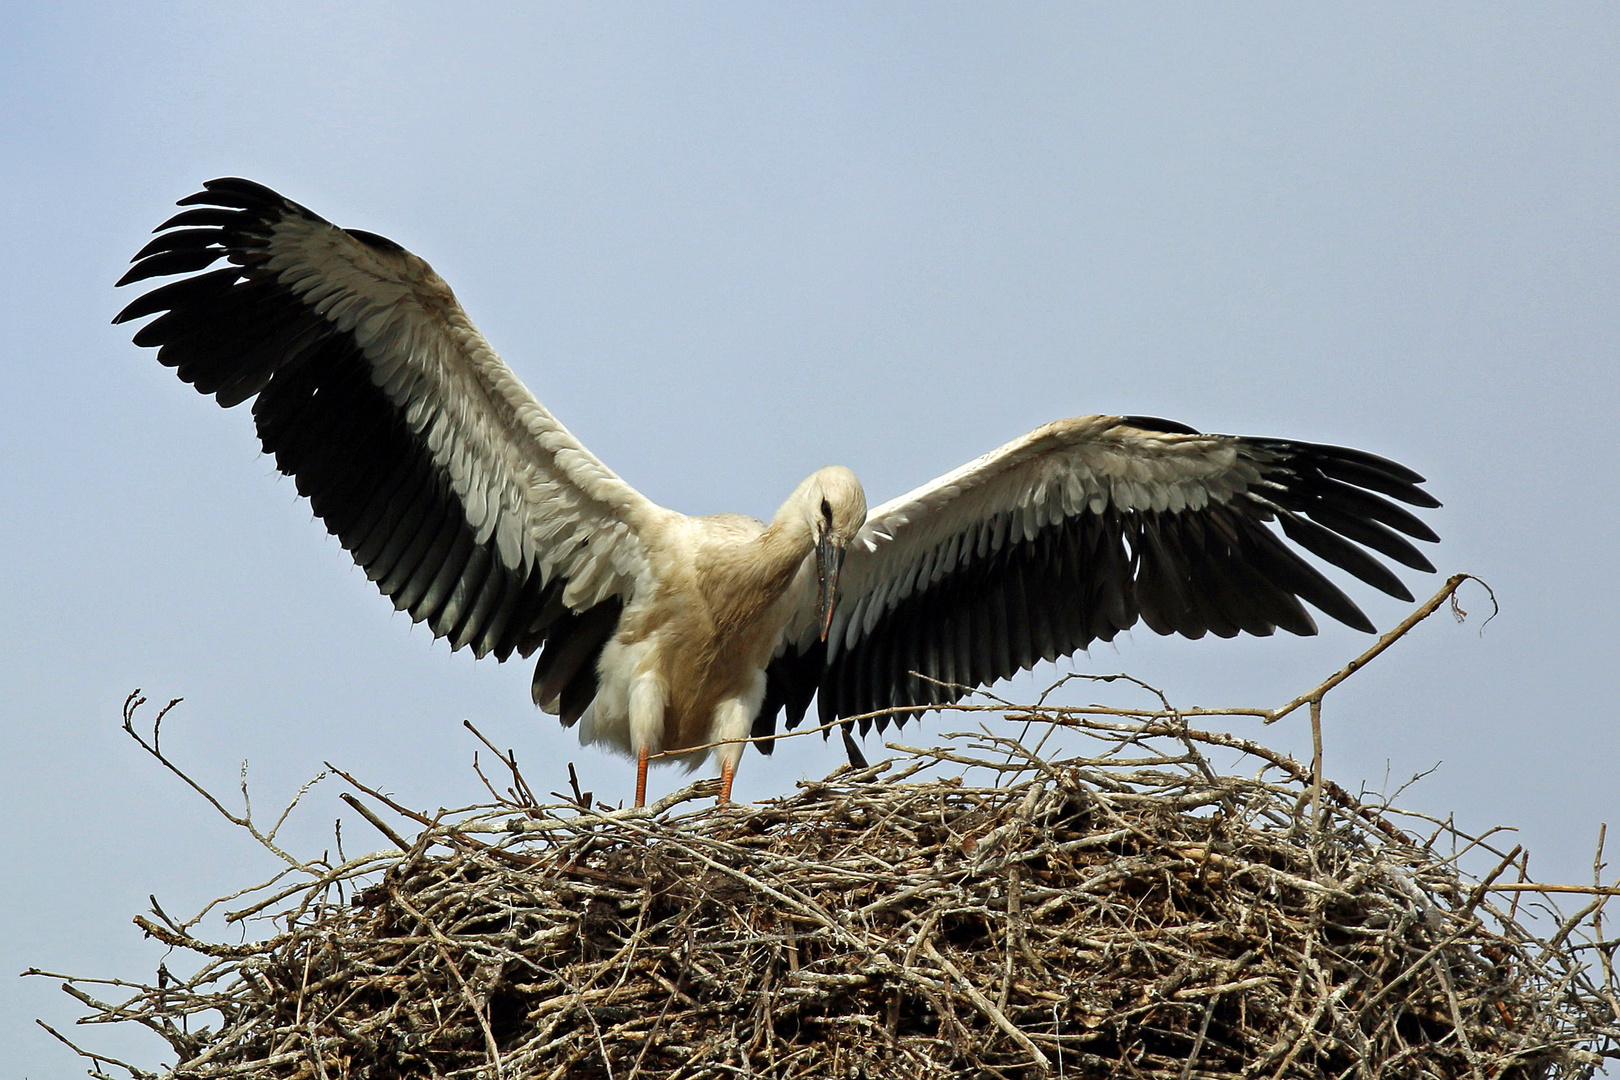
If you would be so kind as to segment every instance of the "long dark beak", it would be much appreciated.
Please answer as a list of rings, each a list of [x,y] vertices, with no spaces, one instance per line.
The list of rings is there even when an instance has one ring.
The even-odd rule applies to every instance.
[[[820,626],[820,640],[825,641],[829,632],[834,609],[838,580],[845,555],[845,551],[829,530],[823,533],[816,546],[816,556],[818,585],[817,600],[818,622]]]

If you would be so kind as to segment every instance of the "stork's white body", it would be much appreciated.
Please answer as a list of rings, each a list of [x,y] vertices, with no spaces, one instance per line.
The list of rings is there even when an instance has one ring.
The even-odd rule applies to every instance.
[[[637,759],[643,770],[638,782],[638,802],[644,797],[645,764],[651,757],[698,766],[712,751],[719,760],[723,791],[727,791],[766,691],[766,671],[791,620],[814,593],[818,509],[827,508],[825,526],[841,551],[865,519],[865,498],[857,479],[846,469],[831,466],[808,477],[787,500],[769,525],[738,514],[691,517],[667,512],[643,534],[649,551],[649,574],[623,612],[597,660],[598,690],[580,720],[580,742],[601,744]],[[539,700],[541,707],[556,710],[556,700]]]
[[[711,517],[672,519],[654,546],[659,553],[649,582],[625,609],[616,633],[606,643],[597,662],[599,690],[579,722],[579,741],[601,745],[635,759],[642,752],[695,769],[713,752],[734,769],[765,691],[765,670],[790,614],[787,598],[791,575],[811,554],[808,540],[798,550],[770,551],[762,540],[766,530],[762,522],[736,514]],[[757,554],[770,554],[778,572],[762,574],[764,587],[739,598],[739,589],[722,587],[733,577],[726,570],[758,566]]]
[[[734,514],[692,518],[653,504],[599,461],[524,387],[473,326],[447,285],[420,259],[382,236],[341,229],[258,184],[211,180],[140,254],[124,282],[189,273],[134,300],[117,321],[158,314],[134,339],[226,407],[252,398],[262,444],[383,593],[453,646],[503,658],[538,651],[533,698],[590,741],[641,759],[673,760],[696,766],[716,745],[726,792],[748,734],[771,734],[783,709],[792,728],[815,696],[824,722],[880,712],[897,720],[1136,624],[1186,636],[1315,632],[1301,599],[1360,630],[1373,629],[1357,606],[1266,526],[1275,520],[1289,540],[1394,596],[1411,594],[1366,548],[1423,571],[1433,567],[1403,536],[1437,539],[1417,517],[1381,496],[1422,507],[1438,506],[1413,471],[1365,452],[1306,443],[1203,434],[1176,423],[1139,417],[1083,416],[1052,422],[872,511],[851,472],[830,466],[805,479],[768,524]]]

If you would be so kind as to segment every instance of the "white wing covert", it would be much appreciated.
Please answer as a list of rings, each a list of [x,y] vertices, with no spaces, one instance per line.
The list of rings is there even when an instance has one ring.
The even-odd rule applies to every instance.
[[[124,308],[115,323],[159,314],[134,335],[184,380],[228,408],[250,398],[261,444],[381,591],[440,638],[502,659],[546,646],[536,674],[536,695],[572,721],[595,694],[594,655],[648,567],[642,533],[666,513],[617,477],[575,439],[517,379],[472,324],[448,287],[426,263],[383,236],[340,228],[260,184],[228,177],[179,202],[189,208],[163,223],[119,285],[178,273],[189,275],[149,291]]]
[[[1402,535],[1433,542],[1437,536],[1412,514],[1381,495],[1424,508],[1439,506],[1410,469],[1358,450],[1290,441],[1201,434],[1183,424],[1146,417],[1088,416],[1053,422],[872,511],[846,556],[834,620],[825,646],[816,640],[810,597],[784,637],[754,734],[774,730],[776,710],[786,706],[788,727],[796,726],[815,693],[822,723],[881,710],[950,703],[976,688],[1113,636],[1141,620],[1158,633],[1188,636],[1317,632],[1301,599],[1354,628],[1372,632],[1372,624],[1349,598],[1265,525],[1275,519],[1289,540],[1388,594],[1410,601],[1411,593],[1366,547],[1422,572],[1434,568]]]

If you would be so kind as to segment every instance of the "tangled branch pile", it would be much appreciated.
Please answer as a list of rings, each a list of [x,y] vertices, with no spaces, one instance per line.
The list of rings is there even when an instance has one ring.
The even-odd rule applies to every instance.
[[[535,803],[519,773],[500,803],[435,822],[393,805],[420,827],[413,842],[340,865],[302,864],[305,880],[268,887],[233,918],[274,914],[280,933],[246,945],[209,942],[161,912],[143,928],[201,963],[190,977],[164,976],[116,1005],[95,1000],[89,979],[69,985],[102,1022],[140,1022],[167,1039],[178,1059],[167,1078],[388,1078],[1019,1077],[1493,1077],[1586,1075],[1620,1048],[1620,1016],[1605,947],[1575,944],[1602,930],[1599,899],[1544,938],[1525,926],[1489,883],[1465,879],[1448,849],[1480,844],[1444,827],[1422,842],[1392,825],[1392,811],[1321,786],[1290,759],[1223,734],[1191,731],[1177,715],[1126,717],[1076,710],[1046,720],[1086,728],[1101,740],[1091,756],[1050,762],[1013,740],[985,735],[801,786],[797,795],[758,805],[671,811],[713,787],[700,783],[646,813]],[[1255,779],[1220,775],[1204,754],[1211,746],[1244,749],[1266,765]],[[918,779],[921,769],[969,765],[962,779]]]

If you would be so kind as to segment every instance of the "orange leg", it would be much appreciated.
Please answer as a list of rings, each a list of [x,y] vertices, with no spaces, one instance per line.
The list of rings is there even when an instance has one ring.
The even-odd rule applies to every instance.
[[[721,783],[718,803],[724,804],[731,802],[731,794],[735,773],[735,765],[728,763],[723,763],[721,769]]]
[[[645,802],[649,761],[649,750],[643,746],[638,753],[638,765],[635,806],[639,808],[645,806]]]

